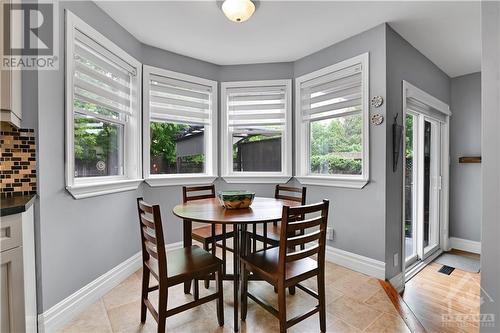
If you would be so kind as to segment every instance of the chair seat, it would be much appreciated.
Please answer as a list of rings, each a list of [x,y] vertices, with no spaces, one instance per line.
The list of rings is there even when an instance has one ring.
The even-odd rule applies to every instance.
[[[171,250],[167,251],[167,278],[168,284],[176,284],[187,280],[191,280],[193,276],[198,277],[202,277],[209,273],[217,270],[218,266],[222,264],[222,261],[198,246],[194,245],[190,247]],[[159,280],[158,273],[157,260],[148,260],[146,263],[153,273]]]
[[[203,227],[192,228],[192,238],[198,241],[203,242],[213,242],[212,235],[211,225],[201,226]],[[220,241],[223,237],[222,226],[223,225],[217,224],[215,228],[215,235],[216,241]],[[232,225],[226,225],[226,238],[230,238],[234,236],[233,227]]]
[[[242,258],[245,264],[250,265],[249,270],[257,273],[270,282],[276,283],[279,275],[279,247],[275,247],[269,249],[261,250],[250,254]],[[308,278],[310,276],[315,275],[318,267],[317,261],[310,258],[304,258],[286,264],[285,273],[285,280],[293,280],[291,279],[299,280]]]

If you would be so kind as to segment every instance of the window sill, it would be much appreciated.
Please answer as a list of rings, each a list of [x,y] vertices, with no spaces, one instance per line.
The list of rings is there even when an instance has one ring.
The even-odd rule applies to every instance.
[[[193,174],[185,175],[178,175],[173,176],[149,176],[151,177],[144,180],[149,186],[154,187],[166,186],[185,185],[205,184],[209,183],[213,183],[217,176],[202,175],[191,175]]]
[[[124,180],[118,180],[103,182],[99,182],[83,184],[78,184],[70,186],[66,186],[66,188],[70,193],[74,199],[80,199],[97,196],[120,192],[128,191],[137,189],[140,184],[143,180],[141,179],[126,179]]]
[[[364,179],[356,179],[342,178],[322,176],[298,176],[294,177],[302,184],[307,185],[316,185],[323,186],[340,187],[347,188],[362,189],[367,185],[369,181]]]
[[[227,175],[221,177],[228,183],[254,183],[258,184],[267,183],[285,183],[289,181],[293,176],[261,175]]]

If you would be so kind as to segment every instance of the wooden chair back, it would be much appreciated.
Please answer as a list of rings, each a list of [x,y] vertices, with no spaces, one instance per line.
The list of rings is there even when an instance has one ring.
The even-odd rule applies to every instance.
[[[329,200],[324,199],[321,203],[312,204],[294,207],[284,206],[281,224],[279,263],[283,278],[287,263],[299,260],[314,255],[318,255],[318,264],[324,263],[326,243],[326,231],[328,218]],[[302,229],[303,233],[298,235],[295,232]],[[299,250],[295,250],[298,246],[302,248]],[[298,215],[302,218],[297,219]],[[314,242],[314,245],[309,244]]]
[[[183,203],[187,203],[188,201],[204,199],[213,198],[215,198],[215,185],[213,184],[211,185],[199,186],[189,187],[183,186]],[[201,194],[192,194],[192,192],[205,192]],[[210,193],[205,193],[208,192]]]
[[[305,205],[306,201],[306,187],[302,187],[302,188],[287,186],[277,184],[275,190],[275,198],[278,199],[287,200],[291,201],[298,202],[302,205]],[[291,195],[296,193],[300,193],[300,196],[296,195]]]
[[[160,205],[152,205],[145,202],[142,198],[138,198],[137,203],[140,226],[141,239],[143,264],[147,264],[151,268],[153,267],[151,260],[155,260],[157,262],[158,272],[153,272],[153,277],[157,273],[156,279],[161,283],[159,277],[167,277],[167,261],[161,217],[160,209]]]

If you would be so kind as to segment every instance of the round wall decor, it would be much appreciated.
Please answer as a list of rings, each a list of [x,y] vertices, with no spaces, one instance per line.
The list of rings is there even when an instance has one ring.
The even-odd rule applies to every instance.
[[[384,119],[383,115],[379,113],[376,113],[371,116],[371,120],[372,124],[377,125],[379,125],[383,123]]]
[[[373,96],[371,100],[371,105],[376,108],[382,106],[384,101],[382,96]]]

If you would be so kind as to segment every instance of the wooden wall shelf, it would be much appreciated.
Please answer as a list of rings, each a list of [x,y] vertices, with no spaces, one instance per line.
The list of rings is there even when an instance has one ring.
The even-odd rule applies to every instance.
[[[481,156],[462,156],[464,157],[459,157],[459,163],[481,163]]]

